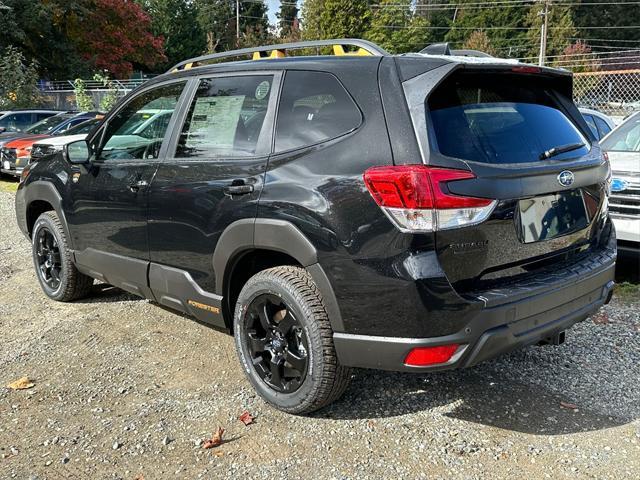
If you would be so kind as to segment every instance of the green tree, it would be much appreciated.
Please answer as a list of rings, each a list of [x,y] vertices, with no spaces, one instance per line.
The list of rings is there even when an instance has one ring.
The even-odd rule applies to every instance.
[[[16,48],[11,46],[4,49],[0,58],[0,108],[5,109],[31,107],[41,104],[41,99],[37,84],[38,76],[37,69],[38,65],[34,61],[28,62],[20,51]]]
[[[545,53],[546,57],[554,58],[562,54],[565,49],[572,43],[572,38],[576,36],[577,31],[573,23],[570,6],[549,5],[547,41]],[[530,57],[536,57],[539,53],[539,48],[541,36],[541,28],[543,21],[543,17],[540,12],[544,9],[543,5],[538,4],[530,7],[526,21],[526,24],[529,28],[526,35],[528,42],[531,46],[529,50]]]
[[[616,27],[632,25],[640,25],[640,8],[634,6],[613,1],[606,4],[600,3],[590,6],[586,1],[572,8],[572,16],[578,35],[589,43],[595,43],[617,47],[621,45],[637,47],[640,42],[637,29],[616,28],[596,29],[583,29],[583,27]],[[590,38],[605,39],[596,41],[589,42]]]
[[[166,62],[156,65],[155,70],[161,72],[183,60],[200,55],[206,50],[206,36],[201,26],[198,22],[198,13],[196,4],[187,0],[138,0],[152,19],[151,28],[152,34],[163,38],[164,51],[167,58]]]
[[[338,38],[351,37],[359,38],[364,36],[370,26],[371,12],[367,0],[306,0],[302,6],[303,38],[308,39]]]
[[[434,42],[443,42],[452,22],[456,10],[454,7],[448,8],[449,4],[455,5],[458,1],[448,0],[416,0],[415,5],[415,16],[423,18],[427,20],[430,27],[429,41]]]
[[[409,4],[398,4],[397,0],[379,0],[380,4],[372,13],[370,28],[365,37],[393,53],[402,53],[412,51],[419,51],[429,43],[428,21],[425,17],[414,15]]]
[[[455,20],[451,20],[451,28],[445,36],[445,40],[453,43],[453,48],[460,48],[475,31],[483,31],[493,47],[501,56],[520,56],[529,52],[529,48],[527,38],[526,23],[529,7],[522,3],[493,6],[489,3],[480,6],[476,0],[460,0],[459,7],[455,13]]]
[[[325,0],[305,0],[301,7],[302,38],[306,40],[315,40],[323,38],[321,16],[324,6]]]
[[[252,0],[249,2],[244,2],[240,3],[240,30],[241,36],[250,33],[256,37],[256,41],[263,43],[269,38],[269,23],[267,13],[267,7],[263,0]],[[235,1],[231,2],[235,5]]]
[[[81,24],[81,20],[90,10],[90,0],[50,0],[44,1],[22,0],[3,0],[4,8],[0,9],[0,52],[9,46],[17,47],[28,61],[33,60],[37,63],[40,75],[46,78],[68,78],[78,74],[85,75],[91,71],[91,66],[82,56],[77,44],[73,39]]]
[[[235,43],[235,10],[229,0],[195,0],[195,4],[197,9],[197,20],[200,27],[205,34],[206,46],[206,52],[211,53],[227,50]]]
[[[281,3],[280,10],[276,15],[278,19],[279,35],[282,38],[291,36],[294,30],[298,30],[297,19],[299,10],[297,4],[287,3]]]

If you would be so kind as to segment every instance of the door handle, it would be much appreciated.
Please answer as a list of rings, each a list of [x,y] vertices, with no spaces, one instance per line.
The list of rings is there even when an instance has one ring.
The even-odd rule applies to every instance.
[[[236,185],[228,185],[223,188],[223,192],[228,195],[244,195],[252,193],[254,189],[253,185],[240,184]]]
[[[139,181],[129,185],[129,189],[133,192],[135,193],[139,191],[140,189],[148,186],[148,182],[143,180],[139,180]]]

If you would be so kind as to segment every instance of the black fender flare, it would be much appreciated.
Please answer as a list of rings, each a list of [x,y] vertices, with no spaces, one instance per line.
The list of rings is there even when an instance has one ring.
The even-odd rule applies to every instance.
[[[31,204],[36,201],[43,201],[49,203],[53,208],[60,220],[69,244],[73,251],[73,238],[70,233],[65,215],[62,206],[62,197],[53,183],[39,180],[28,184],[23,188],[24,194],[24,224],[28,230],[28,212]],[[32,232],[27,231],[30,238]]]
[[[275,219],[263,219],[259,218],[238,220],[229,225],[222,233],[217,243],[213,256],[213,267],[215,278],[215,294],[224,296],[224,282],[228,269],[233,261],[244,252],[254,249],[264,249],[284,253],[292,257],[309,272],[321,293],[334,332],[344,332],[344,326],[335,294],[328,278],[318,260],[317,250],[305,235],[291,222]]]

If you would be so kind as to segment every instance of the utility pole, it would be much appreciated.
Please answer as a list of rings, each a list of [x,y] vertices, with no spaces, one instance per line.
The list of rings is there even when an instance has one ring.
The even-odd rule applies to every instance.
[[[240,0],[236,0],[236,34],[238,40],[240,37]]]
[[[549,4],[549,0],[542,0],[544,3],[544,10],[539,13],[539,15],[543,16],[543,21],[541,27],[540,54],[539,52],[539,66],[544,66],[546,54],[547,37],[548,29]]]

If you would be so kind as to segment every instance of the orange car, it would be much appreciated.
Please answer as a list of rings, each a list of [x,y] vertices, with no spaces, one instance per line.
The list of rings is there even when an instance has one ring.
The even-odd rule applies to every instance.
[[[48,137],[48,135],[34,135],[28,137],[15,139],[5,144],[0,153],[0,163],[2,173],[20,177],[23,169],[29,162],[32,145],[37,141]]]

